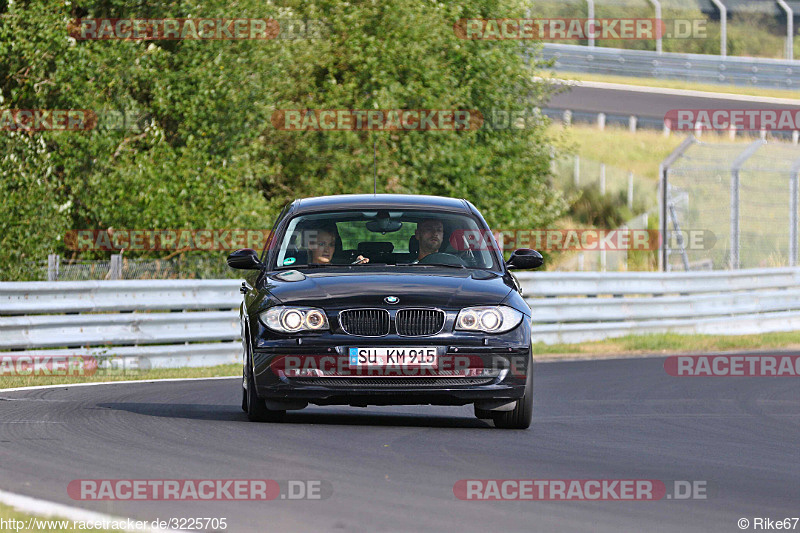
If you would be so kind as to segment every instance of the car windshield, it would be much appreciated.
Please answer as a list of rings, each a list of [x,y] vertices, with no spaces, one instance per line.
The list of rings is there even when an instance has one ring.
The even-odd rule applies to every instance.
[[[393,265],[442,266],[462,268],[497,269],[496,240],[475,218],[466,215],[424,210],[373,210],[369,211],[338,211],[297,216],[290,221],[278,247],[276,268],[310,268],[353,265]]]

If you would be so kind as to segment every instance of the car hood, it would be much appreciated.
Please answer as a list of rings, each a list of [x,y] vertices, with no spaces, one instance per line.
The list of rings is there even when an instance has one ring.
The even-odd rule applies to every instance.
[[[495,305],[501,303],[508,295],[512,289],[500,275],[486,271],[438,271],[420,272],[419,268],[411,272],[376,273],[360,272],[306,272],[306,276],[296,276],[297,281],[287,281],[271,276],[268,280],[268,288],[273,297],[285,304],[325,307],[391,307],[384,299],[389,296],[398,297],[397,307],[428,306],[453,309],[476,305]]]

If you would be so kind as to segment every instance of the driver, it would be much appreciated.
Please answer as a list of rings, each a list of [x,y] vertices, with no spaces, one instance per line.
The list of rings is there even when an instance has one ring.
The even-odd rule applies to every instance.
[[[438,219],[430,218],[421,220],[418,224],[415,231],[415,236],[419,243],[419,254],[417,260],[418,262],[428,255],[438,252],[443,242],[444,230],[442,221]]]

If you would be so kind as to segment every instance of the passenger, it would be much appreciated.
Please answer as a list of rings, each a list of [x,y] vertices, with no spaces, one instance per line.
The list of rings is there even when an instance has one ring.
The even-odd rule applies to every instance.
[[[311,238],[308,246],[309,252],[309,264],[313,264],[330,265],[336,252],[336,245],[339,235],[335,224],[325,224],[314,227],[311,231]],[[361,264],[368,263],[369,259],[359,255],[357,259],[353,264]]]

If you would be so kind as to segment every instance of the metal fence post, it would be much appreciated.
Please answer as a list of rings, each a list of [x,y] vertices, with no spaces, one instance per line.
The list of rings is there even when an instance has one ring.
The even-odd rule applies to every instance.
[[[717,7],[720,13],[720,29],[721,33],[720,38],[720,54],[723,58],[727,56],[727,7],[719,0],[711,0],[713,4]]]
[[[668,257],[669,253],[668,240],[667,209],[668,196],[668,175],[670,168],[679,157],[682,156],[691,145],[698,141],[694,136],[689,136],[659,165],[659,189],[658,193],[659,215],[659,224],[661,231],[660,245],[658,257],[658,265],[659,271],[670,271]]]
[[[109,277],[113,280],[117,280],[122,279],[122,255],[118,254],[111,255]]]
[[[731,174],[730,203],[730,257],[729,261],[731,269],[739,269],[739,248],[740,244],[739,235],[739,169],[732,169]]]
[[[797,233],[798,225],[798,180],[800,180],[800,171],[794,168],[790,180],[790,193],[789,248],[789,266],[796,266],[798,257],[798,237]]]
[[[57,281],[59,276],[60,256],[57,254],[48,254],[48,268],[47,281]]]
[[[760,139],[750,144],[741,154],[738,154],[731,167],[730,215],[730,230],[731,234],[730,247],[730,269],[738,269],[740,266],[739,201],[740,169],[744,164],[766,141]]]
[[[576,154],[574,157],[574,167],[573,171],[574,185],[578,188],[580,181],[580,156]]]
[[[660,0],[649,0],[653,5],[655,9],[655,17],[659,26],[657,30],[656,39],[656,52],[661,55],[662,51],[662,37],[661,33],[662,14]]]
[[[791,168],[790,185],[790,202],[789,255],[789,262],[790,266],[796,266],[798,262],[798,197],[800,177],[800,158],[796,158]]]
[[[785,50],[786,50],[786,59],[793,60],[793,39],[794,35],[793,24],[793,9],[783,0],[777,0],[777,2],[787,15],[787,26]]]

